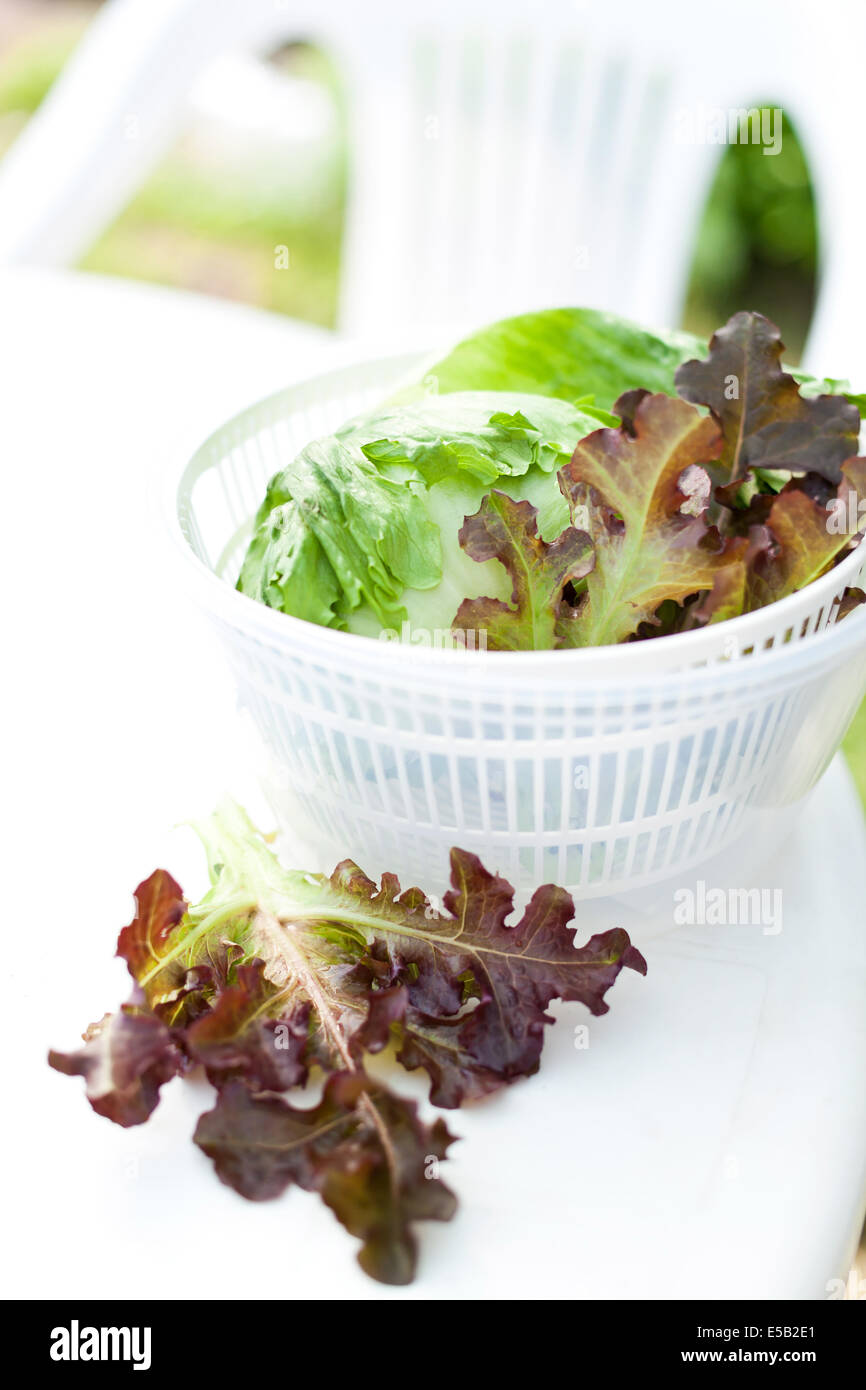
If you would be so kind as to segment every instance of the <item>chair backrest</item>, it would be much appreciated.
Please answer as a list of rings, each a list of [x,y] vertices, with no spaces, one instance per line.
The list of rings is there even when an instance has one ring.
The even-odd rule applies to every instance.
[[[797,124],[816,184],[823,255],[822,291],[812,340],[833,353],[823,369],[853,372],[866,354],[852,311],[865,200],[852,162],[860,139],[855,60],[866,23],[858,10],[827,0],[818,33],[812,7],[798,0],[785,6],[730,0],[718,14],[682,0],[657,0],[651,8],[634,0],[537,0],[366,0],[114,0],[102,11],[45,103],[0,167],[0,260],[62,263],[74,260],[135,190],[183,120],[186,98],[195,77],[216,57],[234,48],[261,54],[288,39],[309,39],[332,51],[346,78],[350,115],[350,195],[343,261],[340,327],[359,336],[427,335],[534,307],[571,302],[609,308],[654,324],[677,322],[701,207],[720,153],[720,119],[758,101],[774,101]]]

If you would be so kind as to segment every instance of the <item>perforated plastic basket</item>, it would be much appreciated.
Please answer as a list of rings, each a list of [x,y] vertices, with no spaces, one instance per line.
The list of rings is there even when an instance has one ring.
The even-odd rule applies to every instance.
[[[267,748],[267,785],[281,822],[320,846],[325,860],[352,856],[373,875],[387,868],[438,893],[446,886],[447,850],[456,844],[475,852],[524,891],[554,879],[581,898],[616,894],[687,874],[742,840],[765,837],[782,812],[801,800],[826,769],[866,688],[866,610],[835,624],[838,599],[866,568],[866,546],[808,589],[753,614],[695,632],[638,644],[576,651],[505,654],[409,647],[320,628],[261,606],[234,589],[251,522],[270,476],[304,444],[380,400],[421,360],[404,356],[341,369],[268,398],[231,420],[201,447],[172,488],[175,532],[199,600],[222,636],[242,703],[250,710]]]

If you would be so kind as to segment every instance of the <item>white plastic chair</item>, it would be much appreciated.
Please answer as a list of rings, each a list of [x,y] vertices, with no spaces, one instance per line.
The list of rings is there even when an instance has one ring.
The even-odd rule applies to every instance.
[[[681,0],[662,0],[649,10],[634,0],[610,0],[602,6],[554,0],[532,7],[515,0],[371,0],[363,6],[340,0],[114,0],[101,12],[45,103],[0,167],[0,262],[72,263],[131,196],[181,126],[191,85],[216,57],[234,50],[263,55],[285,40],[310,39],[333,53],[345,76],[350,110],[351,193],[344,249],[340,326],[352,335],[428,334],[445,325],[475,325],[513,311],[568,301],[599,305],[659,324],[676,322],[688,272],[696,223],[720,150],[712,144],[681,142],[682,114],[776,102],[794,122],[804,143],[818,195],[823,279],[808,355],[822,370],[854,375],[866,356],[850,296],[858,282],[865,193],[856,177],[860,123],[855,65],[865,14],[834,0],[823,7],[821,33],[846,35],[844,42],[819,41],[812,7],[800,0],[784,7],[733,0],[719,16]]]

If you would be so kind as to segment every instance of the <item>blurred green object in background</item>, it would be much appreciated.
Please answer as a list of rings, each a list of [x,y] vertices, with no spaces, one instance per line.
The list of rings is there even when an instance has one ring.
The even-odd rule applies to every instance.
[[[249,119],[257,95],[249,76],[254,62],[224,70],[221,87],[213,83],[192,111],[186,129],[132,201],[81,260],[82,269],[180,287],[250,303],[328,327],[335,325],[341,236],[345,204],[347,142],[340,84],[332,64],[322,52],[305,45],[290,45],[266,64],[271,87],[262,93],[262,125],[265,129],[268,104],[280,114],[280,79],[290,79],[296,91],[316,101],[318,120],[305,148],[266,140]],[[37,9],[30,28],[13,30],[12,39],[0,48],[0,157],[41,102],[74,47],[96,5],[77,5],[57,11]]]
[[[330,62],[319,50],[294,44],[272,59],[270,79],[278,97],[280,79],[290,78],[323,107],[320,135],[311,138],[309,148],[256,145],[254,132],[232,130],[231,103],[243,99],[244,70],[226,76],[225,91],[213,93],[215,111],[201,111],[139,193],[82,260],[83,268],[174,285],[247,302],[327,327],[335,326],[341,238],[345,207],[347,141],[339,80]]]
[[[815,296],[817,255],[817,227],[814,198],[803,150],[789,120],[783,116],[781,148],[777,156],[767,157],[760,145],[740,143],[724,147],[699,230],[684,314],[684,325],[705,337],[737,309],[757,309],[781,325],[790,361],[798,361],[811,319]]]

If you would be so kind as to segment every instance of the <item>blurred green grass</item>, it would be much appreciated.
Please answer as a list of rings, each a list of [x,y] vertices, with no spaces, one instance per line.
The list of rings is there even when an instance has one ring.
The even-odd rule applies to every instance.
[[[782,326],[789,361],[798,362],[814,305],[817,268],[817,222],[808,168],[797,133],[787,118],[783,116],[781,149],[777,155],[767,158],[759,145],[741,143],[728,145],[723,152],[702,219],[693,260],[684,315],[685,326],[707,336],[736,309],[756,308]]]
[[[314,198],[285,199],[266,180],[237,182],[220,177],[219,167],[202,160],[182,136],[127,207],[83,257],[81,268],[221,295],[332,328],[336,322],[339,261],[346,189],[345,138],[327,178]],[[26,34],[0,57],[0,156],[41,101],[81,35],[82,16]],[[337,75],[324,54],[303,45],[293,45],[274,59],[286,72],[318,82],[332,95],[341,123],[344,119]],[[275,272],[276,248],[290,248],[289,270]]]
[[[286,73],[318,83],[331,95],[341,125],[337,154],[315,196],[288,198],[265,177],[238,183],[220,178],[219,169],[202,163],[182,138],[125,210],[82,260],[83,268],[220,294],[331,328],[336,322],[340,247],[345,208],[346,170],[344,116],[338,75],[326,56],[306,45],[292,45],[274,60]],[[275,270],[275,257],[280,247],[289,248],[291,262],[286,270]]]
[[[336,158],[329,182],[316,198],[287,200],[266,184],[237,186],[219,177],[219,168],[200,163],[181,139],[125,210],[86,255],[81,264],[90,270],[219,294],[326,326],[335,324],[341,235],[345,205],[346,173],[344,152]],[[807,332],[814,301],[817,270],[817,226],[809,171],[795,132],[786,119],[780,155],[767,159],[758,145],[737,144],[724,147],[697,238],[684,312],[684,326],[706,336],[738,308],[757,308],[781,324],[791,362],[797,362]],[[78,39],[88,13],[84,7],[20,34],[0,59],[0,155],[43,98]],[[275,60],[288,71],[321,83],[333,96],[346,135],[338,75],[323,54],[301,45],[289,48]],[[852,724],[844,748],[866,806],[866,702]],[[288,273],[275,273],[275,248],[288,245],[292,261]]]

